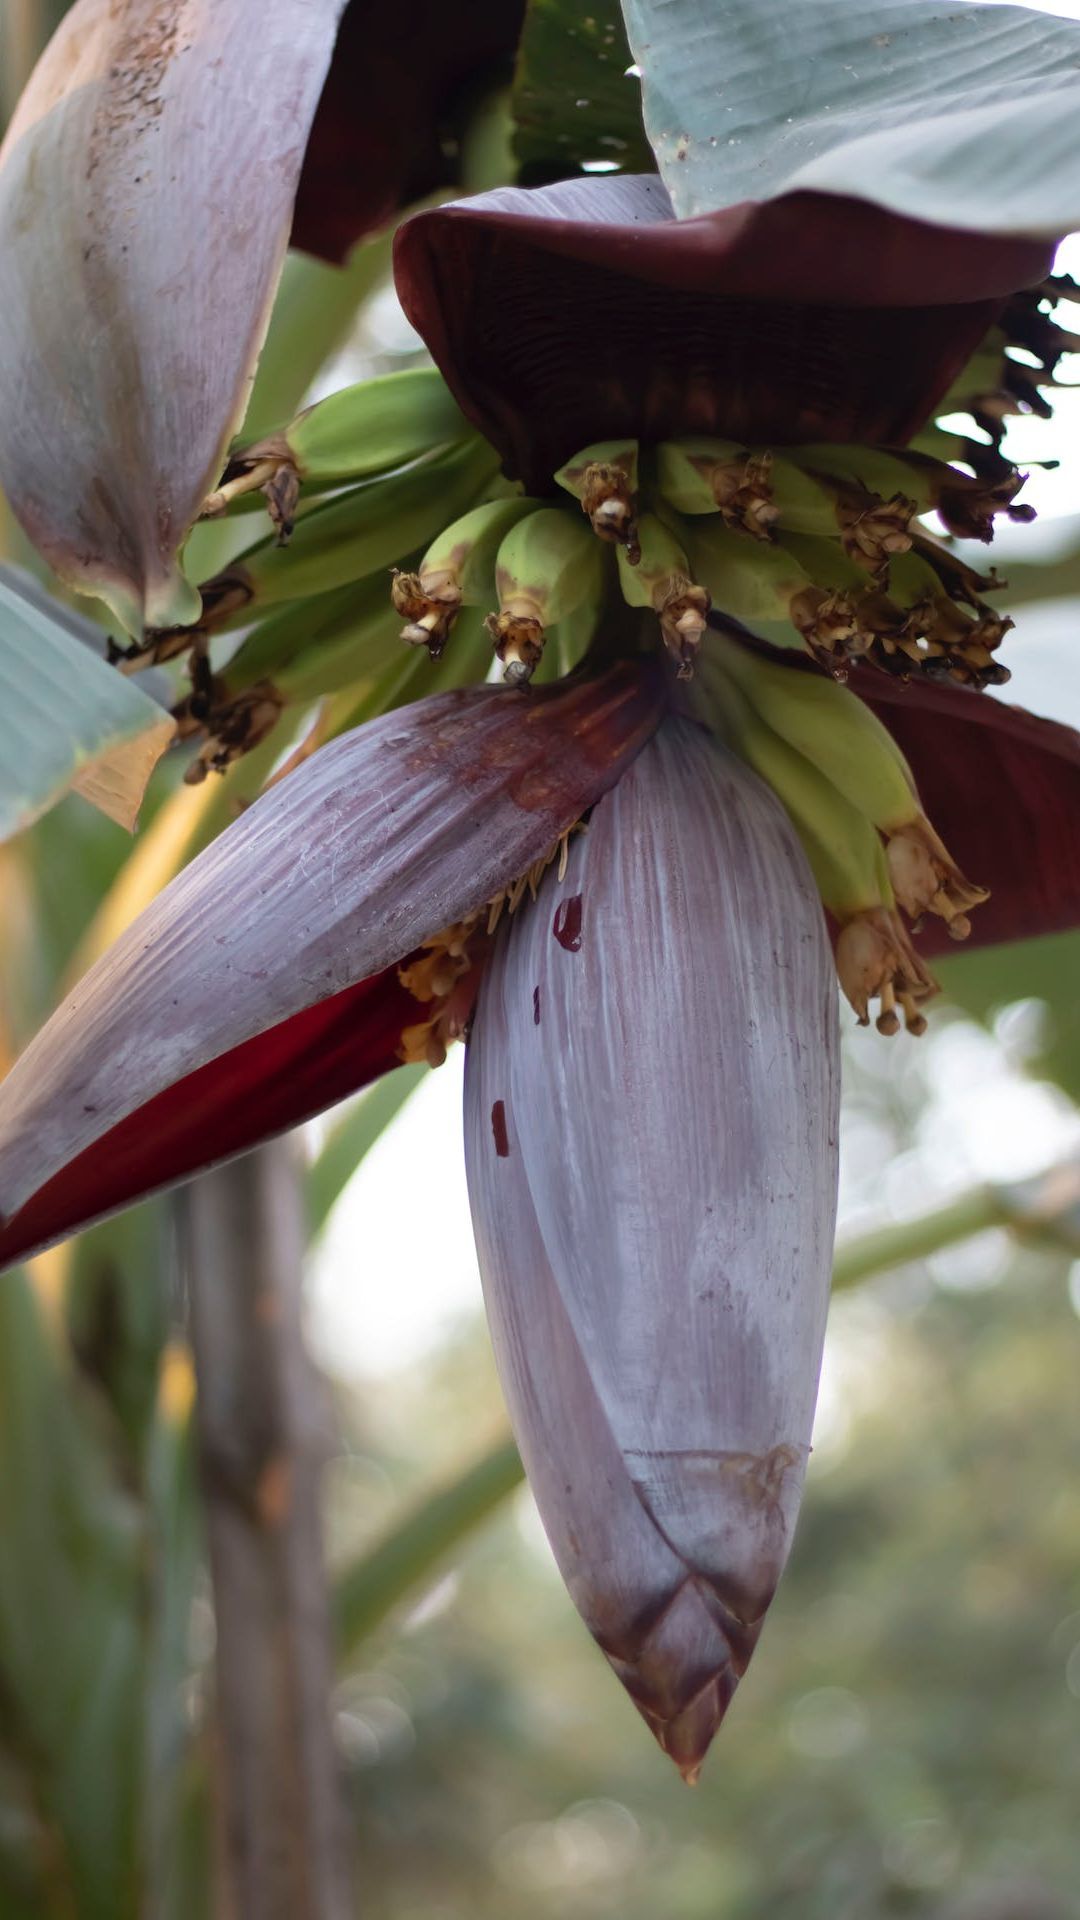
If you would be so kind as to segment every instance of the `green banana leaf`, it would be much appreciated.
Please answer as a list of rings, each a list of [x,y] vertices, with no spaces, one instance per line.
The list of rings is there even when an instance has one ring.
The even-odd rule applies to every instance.
[[[80,1920],[137,1920],[139,1900],[135,1866],[141,1805],[139,1710],[143,1655],[140,1626],[143,1542],[138,1507],[114,1479],[104,1430],[94,1420],[57,1340],[49,1331],[43,1298],[25,1274],[15,1273],[0,1287],[0,1692],[4,1745],[43,1824],[41,1857],[48,1862],[40,1911],[77,1914]]]
[[[146,1450],[143,1483],[147,1514],[149,1603],[143,1613],[147,1652],[142,1710],[145,1761],[143,1843],[147,1882],[163,1901],[162,1919],[213,1911],[207,1878],[212,1854],[209,1831],[210,1772],[192,1736],[185,1696],[192,1683],[191,1608],[205,1554],[193,1418],[194,1377],[190,1355],[180,1344],[165,1348],[159,1378],[155,1415]]]
[[[30,824],[72,787],[122,826],[133,827],[151,770],[176,731],[171,716],[100,657],[98,630],[59,607],[53,613],[39,589],[8,569],[0,567],[0,838],[7,838]]]
[[[976,1019],[989,1023],[995,1013],[1011,1003],[1033,998],[1044,1002],[1048,1016],[1037,1055],[1026,1063],[1035,1076],[1053,1081],[1080,1104],[1080,996],[1076,990],[1080,975],[1080,932],[1071,931],[1047,937],[967,953],[962,951],[934,962],[934,969],[948,997]]]
[[[942,5],[936,0],[796,0],[785,6],[754,0],[623,0],[629,40],[643,77],[646,128],[679,217],[804,189],[853,195],[918,219],[977,231],[1059,234],[1080,225],[1080,23],[1012,6]]]
[[[453,1480],[435,1489],[339,1575],[335,1593],[340,1658],[346,1662],[363,1639],[373,1632],[405,1597],[433,1575],[444,1558],[487,1518],[523,1480],[524,1472],[515,1443],[506,1435]]]
[[[295,416],[317,374],[348,333],[359,307],[390,273],[392,232],[388,230],[356,245],[343,267],[335,267],[293,250],[287,255],[240,435],[242,443],[258,438]]]
[[[513,145],[526,184],[570,175],[579,168],[602,165],[603,170],[654,172],[654,163],[642,123],[640,90],[636,76],[628,71],[632,63],[618,0],[597,0],[585,9],[574,0],[530,0],[521,38],[511,103],[515,126]]]

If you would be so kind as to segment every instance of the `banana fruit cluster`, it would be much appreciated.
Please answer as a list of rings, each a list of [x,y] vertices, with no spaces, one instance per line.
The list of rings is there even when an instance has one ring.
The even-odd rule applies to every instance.
[[[812,449],[804,464],[789,456],[733,454],[724,443],[696,441],[643,449],[632,443],[602,443],[584,450],[555,477],[582,512],[521,498],[483,503],[442,533],[413,572],[396,574],[392,591],[406,640],[440,654],[462,609],[498,602],[486,622],[508,680],[521,681],[538,669],[548,633],[574,617],[597,623],[617,583],[627,607],[650,610],[682,677],[697,667],[693,700],[702,717],[773,788],[803,840],[826,906],[838,924],[837,963],[844,988],[864,1025],[875,1001],[880,1032],[924,1030],[923,1004],[937,989],[911,938],[925,914],[939,914],[956,940],[970,931],[969,913],[987,894],[964,877],[923,812],[910,769],[891,735],[834,670],[828,677],[770,657],[709,622],[712,605],[743,620],[770,620],[782,607],[802,633],[830,634],[845,659],[864,650],[853,609],[897,595],[906,608],[925,602],[921,622],[941,657],[974,646],[957,603],[975,593],[978,578],[964,563],[932,545],[913,524],[917,509],[942,511],[955,496],[973,521],[979,489],[963,473],[943,474],[934,461],[845,449]],[[950,667],[951,677],[989,679],[989,656],[1007,624],[986,610],[979,617],[994,622],[979,677]],[[893,490],[870,498],[860,476],[869,471]],[[902,497],[894,481],[910,472],[922,490]],[[837,472],[826,478],[820,464],[827,453]],[[604,547],[614,546],[614,568],[604,566]],[[900,657],[918,668],[924,649]],[[1015,487],[999,490],[1007,512]]]
[[[463,608],[487,615],[486,626],[505,677],[515,683],[571,671],[592,644],[602,617],[623,604],[653,615],[682,676],[690,675],[712,607],[747,623],[787,621],[814,656],[842,680],[852,660],[865,658],[895,674],[938,674],[980,686],[1007,678],[994,653],[1009,624],[981,598],[995,582],[960,564],[916,526],[918,516],[934,510],[957,533],[988,539],[996,512],[1025,516],[1014,498],[1021,479],[1010,467],[979,477],[926,451],[810,446],[773,450],[698,437],[641,448],[633,438],[585,447],[555,475],[562,500],[528,499],[499,477],[495,453],[466,422],[438,372],[424,367],[359,383],[308,408],[277,432],[234,452],[203,509],[206,519],[231,520],[265,505],[272,525],[202,585],[198,626],[151,634],[119,659],[125,668],[190,654],[193,691],[176,709],[182,731],[209,736],[191,777],[225,765],[264,736],[284,708],[317,697],[344,697],[355,682],[359,699],[407,697],[417,670],[403,665],[394,634],[439,661]],[[223,670],[211,670],[207,650],[214,636],[239,629],[247,636]],[[452,648],[438,679],[452,686],[475,654],[476,621],[469,621],[470,645]],[[988,380],[996,341],[969,377]],[[382,597],[387,570],[392,571],[391,608]]]
[[[868,1024],[870,1001],[880,1002],[876,1023],[881,1033],[895,1034],[902,1018],[909,1032],[920,1034],[926,1026],[922,1005],[938,988],[915,948],[904,917],[916,933],[925,913],[940,915],[953,939],[964,939],[970,930],[969,912],[989,896],[963,876],[923,812],[911,770],[894,739],[865,702],[832,678],[796,669],[754,651],[733,637],[714,633],[702,657],[697,691],[700,714],[775,792],[799,833],[826,907],[838,925],[836,960],[841,983],[862,1024]]]
[[[694,576],[721,610],[745,622],[786,621],[794,627],[811,653],[840,680],[859,659],[905,679],[915,674],[983,687],[1009,678],[994,654],[1010,624],[982,598],[1000,582],[961,565],[918,525],[932,511],[952,534],[989,541],[996,513],[1027,519],[1031,510],[1014,502],[1023,478],[1011,468],[989,482],[922,451],[811,445],[775,450],[753,449],[716,438],[673,441],[656,448],[658,506],[686,550]]]
[[[205,736],[188,779],[222,768],[268,735],[285,709],[319,702],[309,746],[420,693],[484,677],[493,651],[511,685],[570,672],[594,643],[602,622],[622,622],[622,643],[646,644],[651,623],[685,679],[697,671],[692,700],[707,723],[768,783],[794,821],[837,929],[839,977],[863,1024],[876,1001],[879,1030],[922,1032],[925,1001],[937,988],[910,937],[925,914],[939,914],[958,940],[986,892],[966,881],[923,813],[908,764],[871,710],[842,684],[853,661],[866,660],[893,674],[938,676],[979,687],[1008,678],[994,654],[1010,623],[982,598],[995,584],[932,539],[919,522],[931,512],[957,536],[990,540],[995,516],[1030,517],[1015,500],[1022,478],[997,455],[973,473],[966,445],[935,426],[910,450],[819,445],[768,449],[700,436],[641,447],[633,438],[586,446],[557,473],[555,499],[528,498],[498,476],[494,452],[466,423],[437,373],[423,368],[345,389],[233,457],[203,512],[231,519],[265,504],[272,526],[204,584],[199,627],[149,636],[151,658],[189,652],[192,691],[176,710],[182,733]],[[736,640],[724,619],[750,625],[783,621],[828,675],[798,669]],[[212,637],[242,628],[242,639],[222,669],[209,664]],[[985,382],[1004,349],[995,338],[966,378]]]

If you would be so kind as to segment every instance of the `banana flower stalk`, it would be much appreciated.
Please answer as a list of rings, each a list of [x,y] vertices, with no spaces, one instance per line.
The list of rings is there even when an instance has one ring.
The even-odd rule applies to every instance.
[[[529,494],[520,520],[480,503],[491,547],[453,535],[393,582],[409,640],[452,654],[456,613],[490,572],[491,634],[515,682],[542,666],[546,624],[587,619],[583,664],[550,687],[477,688],[418,701],[324,747],[259,800],[168,888],[58,1009],[0,1089],[0,1259],[7,1261],[316,1113],[406,1057],[438,1063],[452,1038],[467,1035],[466,1151],[478,1249],[499,1362],[528,1471],[560,1566],[587,1624],[665,1750],[692,1779],[753,1648],[792,1539],[817,1388],[836,1186],[837,1004],[822,900],[837,924],[840,975],[862,1018],[919,1031],[933,982],[923,958],[950,936],[1003,940],[1080,923],[1080,739],[975,691],[1004,678],[995,651],[1008,623],[982,606],[983,579],[912,528],[929,483],[907,453],[993,326],[1041,320],[1049,242],[942,230],[835,195],[800,193],[678,222],[657,179],[588,179],[451,206],[407,222],[396,242],[398,290],[459,404]],[[301,234],[337,253],[334,161],[315,114],[341,8],[329,2],[80,0],[31,85],[0,165],[0,469],[23,521],[64,577],[107,597],[131,629],[197,618],[177,557],[188,526],[220,478],[301,180]],[[933,487],[981,532],[1015,501],[1014,478],[989,438],[971,473]],[[47,247],[21,239],[46,200],[70,209]],[[782,615],[794,645],[773,651],[752,628]],[[278,166],[236,127],[276,127]],[[378,10],[354,2],[342,31],[363,36]]]

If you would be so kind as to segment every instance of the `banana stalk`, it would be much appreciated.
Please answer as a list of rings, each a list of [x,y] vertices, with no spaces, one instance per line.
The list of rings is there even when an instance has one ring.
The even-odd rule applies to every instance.
[[[421,367],[370,379],[342,389],[302,411],[287,425],[231,453],[220,483],[203,501],[202,517],[213,517],[229,511],[253,510],[265,502],[279,532],[288,535],[300,490],[312,495],[391,470],[449,444],[476,439],[439,374],[432,368]]]

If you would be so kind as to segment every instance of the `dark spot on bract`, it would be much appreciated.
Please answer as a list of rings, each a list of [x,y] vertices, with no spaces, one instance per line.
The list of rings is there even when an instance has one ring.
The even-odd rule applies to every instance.
[[[553,920],[552,931],[555,938],[564,949],[571,952],[579,952],[582,942],[582,898],[580,894],[576,894],[559,903]]]
[[[533,1014],[534,1024],[538,1026],[540,1023],[540,990],[539,985],[535,985],[533,991]]]
[[[504,1101],[498,1100],[493,1104],[491,1112],[491,1124],[497,1157],[509,1157],[509,1144]]]

